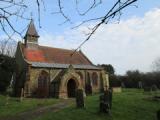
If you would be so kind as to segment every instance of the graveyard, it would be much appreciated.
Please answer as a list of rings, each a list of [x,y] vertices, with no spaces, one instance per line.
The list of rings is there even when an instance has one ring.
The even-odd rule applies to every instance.
[[[160,21],[160,0],[68,0],[0,0],[0,91],[0,120],[160,120],[160,38]]]
[[[6,98],[6,96],[0,96],[0,120],[19,120],[19,115],[25,120],[54,120],[52,119],[61,120],[75,120],[73,119],[80,120],[90,120],[88,119],[97,120],[150,120],[156,120],[156,112],[160,107],[160,101],[159,99],[155,99],[152,97],[156,96],[160,96],[160,92],[159,91],[153,92],[144,92],[143,90],[139,89],[123,89],[121,93],[113,93],[112,108],[109,114],[104,113],[100,113],[99,106],[99,98],[100,94],[94,94],[85,98],[85,107],[83,108],[77,108],[75,102],[76,104],[76,100],[74,99],[62,100],[64,99],[55,99],[51,98],[45,99],[23,98],[22,101],[19,101],[19,98]],[[39,110],[39,111],[35,113],[30,111],[41,109],[42,107],[46,107],[46,109]],[[54,107],[50,107],[55,105],[59,104],[59,106],[55,108]],[[49,111],[47,111],[47,107],[49,107]],[[69,102],[64,102],[64,101],[68,101]],[[61,104],[61,103],[65,103],[66,104]],[[36,114],[36,116],[33,115]],[[26,114],[21,114],[24,113]]]

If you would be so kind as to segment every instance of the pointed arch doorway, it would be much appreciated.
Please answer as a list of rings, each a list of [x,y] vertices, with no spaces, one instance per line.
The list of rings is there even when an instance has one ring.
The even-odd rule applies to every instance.
[[[67,84],[67,89],[68,97],[71,98],[75,97],[76,93],[76,89],[77,89],[76,83],[74,79],[70,79]]]

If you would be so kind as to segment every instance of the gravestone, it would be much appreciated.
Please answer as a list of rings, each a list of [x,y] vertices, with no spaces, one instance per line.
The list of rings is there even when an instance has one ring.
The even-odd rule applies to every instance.
[[[157,112],[157,120],[160,120],[160,108]]]
[[[151,86],[152,91],[157,91],[158,89],[156,85],[155,84]]]
[[[121,82],[121,87],[124,88],[125,88],[125,86],[124,82]]]
[[[10,96],[8,94],[6,97],[6,101],[5,105],[8,105],[9,103]]]
[[[77,108],[84,108],[85,107],[84,100],[84,94],[82,89],[77,89],[76,92],[76,104]]]
[[[19,101],[22,102],[24,94],[24,89],[22,87],[21,92],[21,93]]]
[[[160,120],[160,110],[158,110],[157,113],[157,120]]]
[[[144,87],[144,92],[151,92],[151,87],[147,86]]]
[[[109,97],[109,101],[110,109],[112,108],[112,93],[113,93],[111,88],[109,88],[108,93]]]
[[[5,105],[8,105],[9,103],[10,96],[11,92],[11,90],[10,86],[9,86],[6,91],[7,95],[6,96],[6,101]]]
[[[100,112],[106,113],[109,114],[112,107],[112,91],[113,90],[109,89],[105,91],[104,91],[103,95],[100,96],[100,103],[99,108],[100,106]]]
[[[110,111],[109,103],[107,102],[105,102],[105,97],[106,99],[105,95],[101,95],[100,98],[100,103],[99,108],[100,106],[100,112],[103,113],[107,113],[107,115]]]
[[[138,84],[138,88],[142,89],[143,88],[143,84],[142,81],[139,81]]]

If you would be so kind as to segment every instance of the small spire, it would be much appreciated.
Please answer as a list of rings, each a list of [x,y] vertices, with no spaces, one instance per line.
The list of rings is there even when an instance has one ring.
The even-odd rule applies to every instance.
[[[28,28],[25,36],[24,37],[25,42],[24,40],[24,42],[27,47],[31,46],[28,44],[30,44],[34,45],[32,44],[37,45],[38,44],[38,40],[39,36],[37,32],[34,24],[33,19],[31,19],[30,24],[29,23]]]
[[[31,18],[30,24],[28,25],[28,29],[26,33],[26,35],[35,36],[35,37],[39,37],[39,36],[36,30],[33,19]]]

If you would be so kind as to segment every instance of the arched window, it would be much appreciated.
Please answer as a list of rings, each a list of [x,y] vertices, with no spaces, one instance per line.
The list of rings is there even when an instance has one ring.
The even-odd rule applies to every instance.
[[[41,71],[41,72],[38,79],[38,89],[37,93],[38,91],[38,96],[41,97],[48,97],[49,93],[49,74],[45,71]]]
[[[91,83],[90,74],[91,73],[87,72],[87,77],[85,86],[85,90],[86,94],[92,94],[92,88]]]
[[[91,84],[90,77],[90,73],[88,71],[87,73],[87,84]]]
[[[38,87],[41,87],[39,88],[43,87],[42,88],[48,86],[49,78],[49,76],[47,72],[46,71],[42,71],[39,76],[38,81]]]
[[[93,85],[97,86],[98,84],[98,76],[96,72],[93,72],[92,75],[92,79]]]

